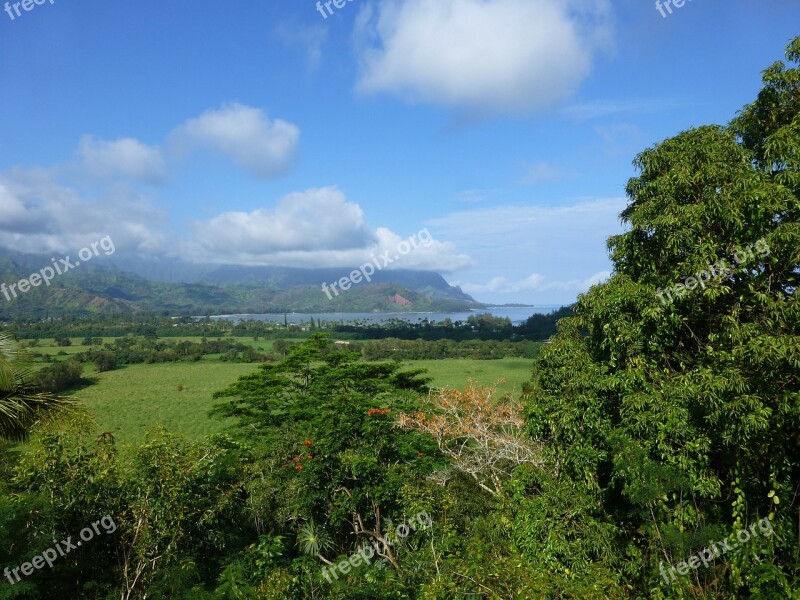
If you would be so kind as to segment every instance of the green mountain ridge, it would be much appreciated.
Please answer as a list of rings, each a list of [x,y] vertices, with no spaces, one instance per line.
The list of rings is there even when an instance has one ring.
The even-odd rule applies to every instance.
[[[203,282],[171,283],[154,281],[112,266],[86,263],[53,279],[49,287],[41,285],[23,293],[16,291],[16,299],[10,289],[0,294],[0,320],[34,320],[62,316],[121,315],[151,312],[169,315],[249,314],[284,312],[378,312],[455,311],[483,307],[459,289],[448,285],[439,274],[409,271],[397,272],[398,282],[391,281],[391,272],[381,273],[381,282],[362,283],[329,298],[322,290],[320,282],[313,285],[307,282],[336,281],[341,269],[314,270],[240,267],[222,267],[204,277]],[[48,265],[50,261],[39,256],[14,254],[0,257],[0,281],[9,286]],[[408,301],[398,303],[396,295]]]

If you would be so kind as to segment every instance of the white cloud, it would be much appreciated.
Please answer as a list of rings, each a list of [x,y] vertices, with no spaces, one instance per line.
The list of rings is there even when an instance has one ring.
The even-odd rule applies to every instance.
[[[525,240],[527,246],[534,244],[538,246],[541,242],[564,236],[583,235],[590,231],[598,232],[594,237],[611,235],[618,228],[619,214],[627,205],[626,198],[609,198],[611,199],[588,200],[561,206],[526,206],[514,205],[490,207],[476,210],[455,212],[429,222],[443,229],[449,234],[478,239],[501,237],[512,234]]]
[[[194,223],[194,239],[185,247],[184,254],[198,262],[256,265],[276,265],[300,267],[355,267],[370,261],[373,256],[389,252],[389,258],[398,258],[389,268],[453,271],[471,264],[469,257],[455,253],[455,245],[436,241],[427,246],[420,244],[413,251],[401,256],[398,247],[404,238],[383,227],[372,231],[367,225],[363,210],[359,205],[347,201],[344,193],[334,186],[294,193],[282,198],[273,209],[260,209],[249,213],[239,212],[224,213],[206,222]]]
[[[111,235],[118,249],[127,252],[159,252],[166,247],[164,236],[154,230],[153,226],[165,220],[165,214],[153,208],[149,199],[121,186],[99,192],[91,199],[85,198],[77,191],[58,182],[51,172],[39,169],[16,169],[0,175],[0,246],[27,253],[73,252],[107,235]]]
[[[12,182],[6,182],[0,181],[0,232],[16,232],[21,233],[36,229],[39,218],[39,211],[34,207],[26,206],[13,190]]]
[[[160,149],[148,146],[133,138],[124,138],[112,141],[95,140],[92,136],[86,135],[80,140],[78,152],[83,168],[94,177],[104,179],[119,177],[123,177],[151,183],[157,183],[163,181],[165,177],[165,164]]]
[[[274,209],[259,209],[249,213],[241,212],[229,212],[221,214],[208,222],[195,224],[195,232],[199,243],[210,252],[254,257],[289,251],[344,250],[360,247],[374,239],[367,226],[363,211],[357,204],[346,201],[345,195],[335,187],[329,187],[290,194],[279,201]]]
[[[570,98],[589,73],[597,50],[608,44],[611,35],[609,1],[604,0],[381,0],[376,11],[370,4],[358,14],[357,37],[361,46],[362,63],[358,89],[365,92],[392,92],[412,100],[457,107],[480,113],[531,113],[551,108]]]
[[[401,236],[384,227],[376,229],[377,244],[373,247],[368,249],[370,256],[377,256],[389,251],[389,257],[396,258],[396,262],[389,266],[388,269],[412,269],[450,273],[467,267],[472,264],[472,259],[466,254],[457,252],[457,246],[450,242],[442,242],[435,239],[427,245],[419,244],[424,240],[424,236],[418,236],[418,246],[406,255],[400,253],[401,244],[412,236],[417,236],[417,232],[407,236]],[[368,257],[360,262],[367,262]],[[362,257],[368,256],[364,253]]]
[[[281,119],[270,120],[264,111],[233,102],[217,110],[208,110],[199,117],[191,119],[173,131],[170,137],[171,146],[181,155],[199,149],[212,149],[231,157],[235,163],[257,177],[266,178],[286,173],[294,161],[299,143],[300,131],[297,126]]]

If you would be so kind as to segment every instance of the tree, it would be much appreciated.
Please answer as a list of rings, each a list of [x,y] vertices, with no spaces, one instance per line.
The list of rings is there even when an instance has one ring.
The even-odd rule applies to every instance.
[[[292,342],[287,341],[283,339],[278,339],[273,342],[272,350],[285,359],[287,350],[293,345]]]
[[[37,391],[53,393],[59,393],[83,382],[82,373],[83,369],[83,365],[79,362],[75,360],[69,360],[58,362],[40,369],[32,379],[32,384]]]
[[[621,216],[631,230],[608,241],[615,270],[610,280],[578,298],[574,317],[561,320],[558,333],[537,363],[528,400],[529,426],[532,436],[546,447],[552,464],[559,466],[560,480],[593,497],[610,520],[624,527],[615,556],[626,557],[642,591],[660,585],[659,564],[672,565],[768,515],[777,535],[749,540],[746,551],[721,558],[713,565],[678,579],[684,593],[696,597],[787,594],[798,567],[798,500],[796,489],[800,476],[800,309],[795,293],[800,273],[800,70],[774,64],[764,75],[765,89],[728,127],[708,126],[686,131],[641,153],[634,162],[640,173],[626,186],[630,202]],[[684,287],[669,303],[658,295],[678,282]],[[790,44],[786,57],[800,60],[800,37]],[[724,259],[731,272],[718,267]]]
[[[509,478],[516,467],[523,464],[543,466],[539,458],[540,452],[524,434],[524,421],[521,406],[508,395],[497,401],[495,397],[496,386],[487,387],[471,382],[469,386],[463,390],[443,388],[431,396],[427,410],[404,414],[399,417],[398,424],[403,428],[416,430],[432,436],[441,452],[452,459],[456,468],[473,478],[482,489],[496,496],[501,495],[503,482]]]
[[[10,334],[0,332],[0,439],[7,441],[21,441],[25,439],[36,422],[41,419],[54,417],[59,414],[76,408],[76,403],[70,398],[56,396],[49,393],[37,393],[33,391],[31,374],[26,358]]]
[[[357,362],[358,354],[350,352],[327,352],[330,346],[327,334],[313,334],[305,343],[291,347],[286,358],[278,363],[260,366],[260,372],[243,377],[234,385],[215,396],[229,401],[216,407],[213,413],[238,419],[237,429],[248,447],[246,487],[253,516],[259,527],[273,534],[299,539],[305,549],[312,541],[325,539],[325,544],[314,545],[310,554],[326,564],[338,555],[349,555],[359,543],[374,541],[378,545],[377,556],[384,558],[399,572],[401,567],[396,551],[388,541],[393,527],[410,511],[404,506],[402,488],[406,482],[422,477],[431,467],[419,457],[436,451],[432,441],[414,432],[403,432],[394,425],[394,413],[407,410],[428,386],[420,371],[403,372],[396,364]]]

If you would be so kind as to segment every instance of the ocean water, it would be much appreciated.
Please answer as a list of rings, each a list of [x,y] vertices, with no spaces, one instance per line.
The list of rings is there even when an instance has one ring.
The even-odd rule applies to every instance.
[[[310,322],[312,316],[316,322],[340,322],[350,323],[355,322],[378,323],[394,319],[400,319],[415,323],[427,320],[441,322],[448,318],[454,321],[466,321],[469,316],[488,313],[497,317],[508,317],[514,325],[519,325],[535,314],[548,314],[561,307],[552,304],[533,307],[491,307],[471,311],[455,312],[448,313],[444,312],[411,313],[407,312],[387,313],[286,313],[286,320],[290,323],[299,325]],[[284,323],[284,314],[280,314],[222,315],[210,317],[214,319],[224,319],[236,321],[251,319],[271,322]]]

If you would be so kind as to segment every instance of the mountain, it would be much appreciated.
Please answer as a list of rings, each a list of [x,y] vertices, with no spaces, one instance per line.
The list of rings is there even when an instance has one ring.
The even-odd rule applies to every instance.
[[[110,262],[122,270],[139,275],[149,280],[167,283],[204,283],[214,285],[269,285],[284,289],[301,286],[321,288],[323,283],[331,283],[349,275],[353,270],[349,268],[333,268],[309,269],[267,266],[259,267],[248,266],[199,264],[149,257],[115,257],[110,257]],[[397,284],[435,299],[448,300],[461,300],[474,303],[474,299],[456,286],[450,286],[440,274],[432,271],[397,270],[377,271],[371,277],[373,283]]]
[[[451,286],[437,273],[406,270],[376,272],[371,283],[362,282],[344,291],[340,289],[326,295],[322,287],[323,282],[330,285],[351,274],[349,269],[302,269],[278,267],[256,267],[201,265],[161,262],[156,269],[153,260],[141,262],[136,269],[140,274],[114,266],[88,262],[53,279],[49,286],[40,285],[22,293],[10,293],[8,286],[52,264],[49,256],[8,252],[0,258],[0,280],[8,287],[0,295],[0,319],[28,320],[65,315],[125,315],[144,311],[175,315],[238,314],[278,312],[375,312],[452,311],[483,307],[458,287]],[[187,277],[187,282],[163,281],[179,276]],[[160,280],[144,274],[157,272]]]

